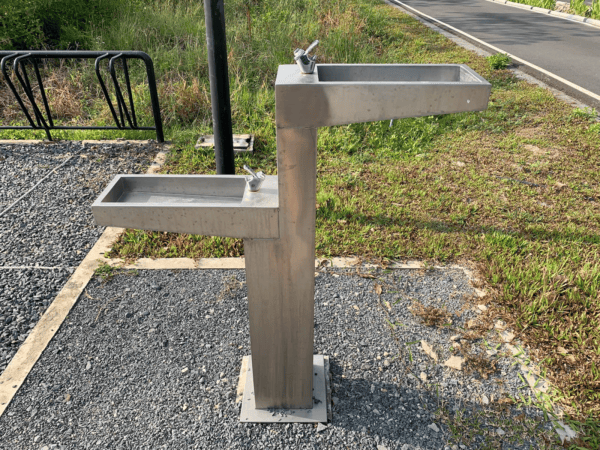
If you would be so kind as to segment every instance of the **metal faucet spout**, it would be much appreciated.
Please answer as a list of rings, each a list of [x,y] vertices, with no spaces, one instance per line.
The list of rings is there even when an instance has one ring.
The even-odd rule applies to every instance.
[[[261,186],[266,179],[264,174],[262,171],[258,172],[253,171],[249,166],[245,165],[243,167],[247,172],[251,174],[251,176],[246,176],[246,180],[248,188],[250,192],[258,192]]]
[[[294,51],[294,58],[296,62],[299,66],[302,73],[307,74],[313,74],[316,63],[317,55],[311,56],[307,55],[318,45],[319,41],[316,40],[305,50],[299,48]]]

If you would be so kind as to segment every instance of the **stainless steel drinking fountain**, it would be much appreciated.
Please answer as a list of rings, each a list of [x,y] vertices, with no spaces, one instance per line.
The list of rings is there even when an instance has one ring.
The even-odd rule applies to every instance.
[[[466,65],[441,64],[437,65],[313,64],[314,59],[296,50],[298,65],[283,65],[279,67],[275,85],[277,141],[277,177],[253,173],[251,177],[207,175],[174,176],[170,175],[121,175],[116,177],[92,206],[94,217],[99,225],[243,238],[249,303],[251,353],[240,419],[249,422],[327,422],[325,374],[322,355],[313,355],[317,127],[479,110],[487,108],[491,85]]]

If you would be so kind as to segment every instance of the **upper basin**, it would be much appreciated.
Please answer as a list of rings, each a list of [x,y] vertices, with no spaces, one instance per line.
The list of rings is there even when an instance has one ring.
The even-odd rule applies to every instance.
[[[385,64],[379,65],[325,64],[317,66],[317,76],[319,82],[331,83],[335,82],[354,83],[363,83],[400,82],[404,83],[411,82],[478,82],[480,77],[467,66],[461,65],[389,65]]]
[[[273,238],[279,236],[278,219],[278,188],[276,176],[267,176],[259,192],[250,192],[247,188],[244,176],[196,175],[120,175],[116,176],[92,206],[94,217],[98,225],[149,230],[243,238]]]
[[[482,110],[487,108],[491,84],[467,66],[459,64],[317,64],[314,74],[302,74],[297,65],[280,65],[275,85],[276,93],[276,123],[279,128],[294,127],[318,127],[372,121]]]

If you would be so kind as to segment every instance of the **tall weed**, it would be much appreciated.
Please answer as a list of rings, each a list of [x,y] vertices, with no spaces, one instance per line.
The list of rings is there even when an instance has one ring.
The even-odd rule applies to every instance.
[[[89,48],[92,44],[91,24],[99,24],[116,18],[128,4],[117,0],[2,0],[2,14],[0,14],[0,49],[11,50],[44,49],[42,48],[60,49]]]

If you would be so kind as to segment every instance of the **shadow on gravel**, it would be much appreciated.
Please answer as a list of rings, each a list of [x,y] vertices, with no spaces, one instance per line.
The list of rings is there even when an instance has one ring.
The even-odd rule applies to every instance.
[[[389,448],[410,449],[439,449],[441,443],[465,449],[481,448],[526,449],[538,448],[533,433],[539,428],[539,435],[548,431],[540,428],[542,421],[533,419],[525,426],[526,413],[518,408],[492,406],[487,409],[476,403],[465,402],[458,398],[437,394],[434,389],[413,388],[389,383],[375,382],[370,378],[347,380],[341,378],[342,368],[332,361],[332,373],[337,386],[334,396],[336,400],[333,412],[333,426],[344,429],[346,433],[360,431],[349,442],[367,449],[373,443]],[[514,422],[521,423],[515,427]]]

